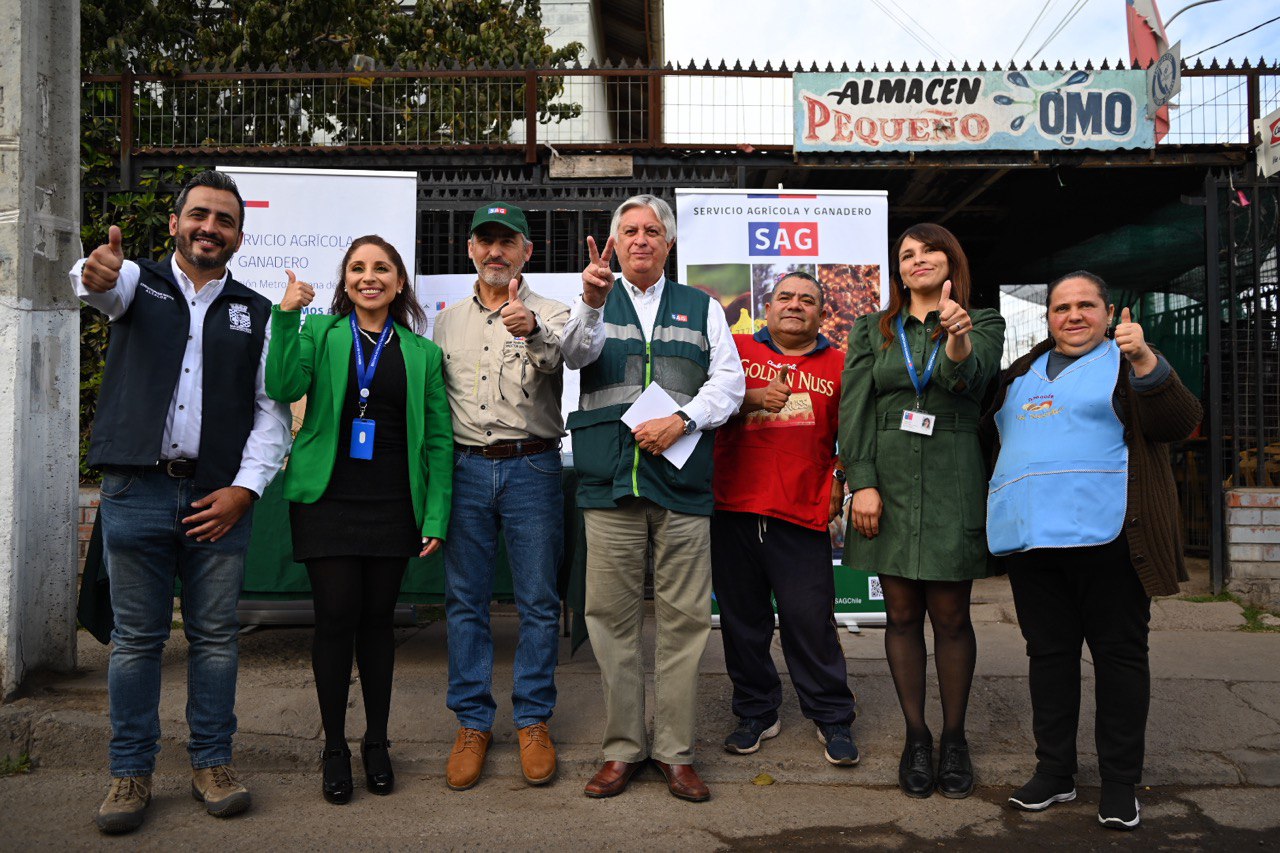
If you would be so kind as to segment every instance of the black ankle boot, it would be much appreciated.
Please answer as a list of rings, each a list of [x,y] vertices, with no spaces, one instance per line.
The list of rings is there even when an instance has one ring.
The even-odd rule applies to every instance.
[[[899,784],[904,793],[913,798],[928,798],[936,787],[932,759],[933,746],[931,741],[912,742],[908,741],[904,747],[899,766]]]
[[[389,756],[390,741],[385,741],[368,742],[362,741],[361,748],[362,760],[366,774],[367,789],[372,793],[380,795],[390,794],[394,788],[394,775]]]
[[[350,760],[352,752],[346,747],[323,750],[321,756],[323,764],[323,782],[322,789],[325,800],[334,804],[346,804],[351,800],[353,789],[352,773]]]

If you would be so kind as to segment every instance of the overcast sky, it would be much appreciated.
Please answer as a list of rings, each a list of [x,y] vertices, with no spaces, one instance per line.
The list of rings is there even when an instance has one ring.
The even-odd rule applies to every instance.
[[[1124,0],[925,0],[665,0],[666,60],[684,65],[693,60],[758,61],[820,63],[870,63],[963,60],[1007,63],[1009,59],[1057,62],[1128,58]],[[1280,14],[1277,0],[1220,0],[1185,11],[1167,28],[1171,43],[1181,40],[1183,59]],[[1280,61],[1280,20],[1202,55],[1206,65],[1211,57]],[[1165,21],[1194,0],[1156,0]],[[1051,41],[1050,37],[1068,17],[1069,21]]]

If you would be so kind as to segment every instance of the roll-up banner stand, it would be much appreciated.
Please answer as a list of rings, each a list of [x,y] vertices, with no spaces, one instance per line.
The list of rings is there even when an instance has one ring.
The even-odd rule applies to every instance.
[[[288,283],[286,269],[313,286],[317,295],[304,314],[328,313],[338,281],[338,268],[348,247],[358,237],[375,233],[398,249],[412,282],[415,273],[417,175],[413,172],[355,171],[349,170],[219,167],[235,180],[245,203],[244,238],[240,248],[228,265],[233,278],[278,304]]]
[[[752,334],[765,324],[764,307],[774,284],[785,275],[799,270],[810,274],[820,281],[833,312],[820,329],[833,345],[844,350],[853,321],[886,305],[889,281],[886,191],[793,191],[676,189],[679,281],[707,292],[722,305],[734,334]],[[885,609],[878,576],[867,570],[842,565],[844,517],[832,526],[837,621],[855,631],[859,625],[885,625]],[[713,623],[719,624],[718,608],[713,601]]]

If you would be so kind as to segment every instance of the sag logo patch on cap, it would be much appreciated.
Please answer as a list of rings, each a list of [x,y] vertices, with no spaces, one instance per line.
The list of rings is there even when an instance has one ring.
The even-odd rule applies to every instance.
[[[505,215],[509,211],[504,207],[490,207],[487,212],[490,214],[496,214]]]

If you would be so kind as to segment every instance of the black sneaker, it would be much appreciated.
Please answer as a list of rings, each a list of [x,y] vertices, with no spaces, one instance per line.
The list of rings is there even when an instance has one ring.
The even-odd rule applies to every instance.
[[[1032,812],[1042,811],[1057,803],[1070,802],[1076,798],[1076,791],[1071,777],[1059,777],[1036,773],[1028,782],[1014,792],[1007,802],[1016,809]]]
[[[852,766],[857,764],[860,758],[858,750],[852,738],[850,727],[846,725],[837,724],[817,724],[817,737],[825,746],[825,758],[830,764],[840,766]]]
[[[1105,827],[1121,831],[1130,831],[1137,827],[1140,821],[1139,813],[1140,807],[1135,795],[1133,785],[1103,781],[1102,785],[1098,817],[1099,823]]]
[[[776,717],[771,720],[764,718],[753,718],[743,717],[739,719],[737,728],[724,740],[724,747],[727,752],[739,754],[749,754],[754,753],[759,749],[761,741],[777,736],[780,731],[780,722]]]
[[[955,799],[966,798],[972,793],[974,786],[974,777],[967,743],[943,741],[940,746],[940,757],[937,778],[938,789],[945,797]]]

